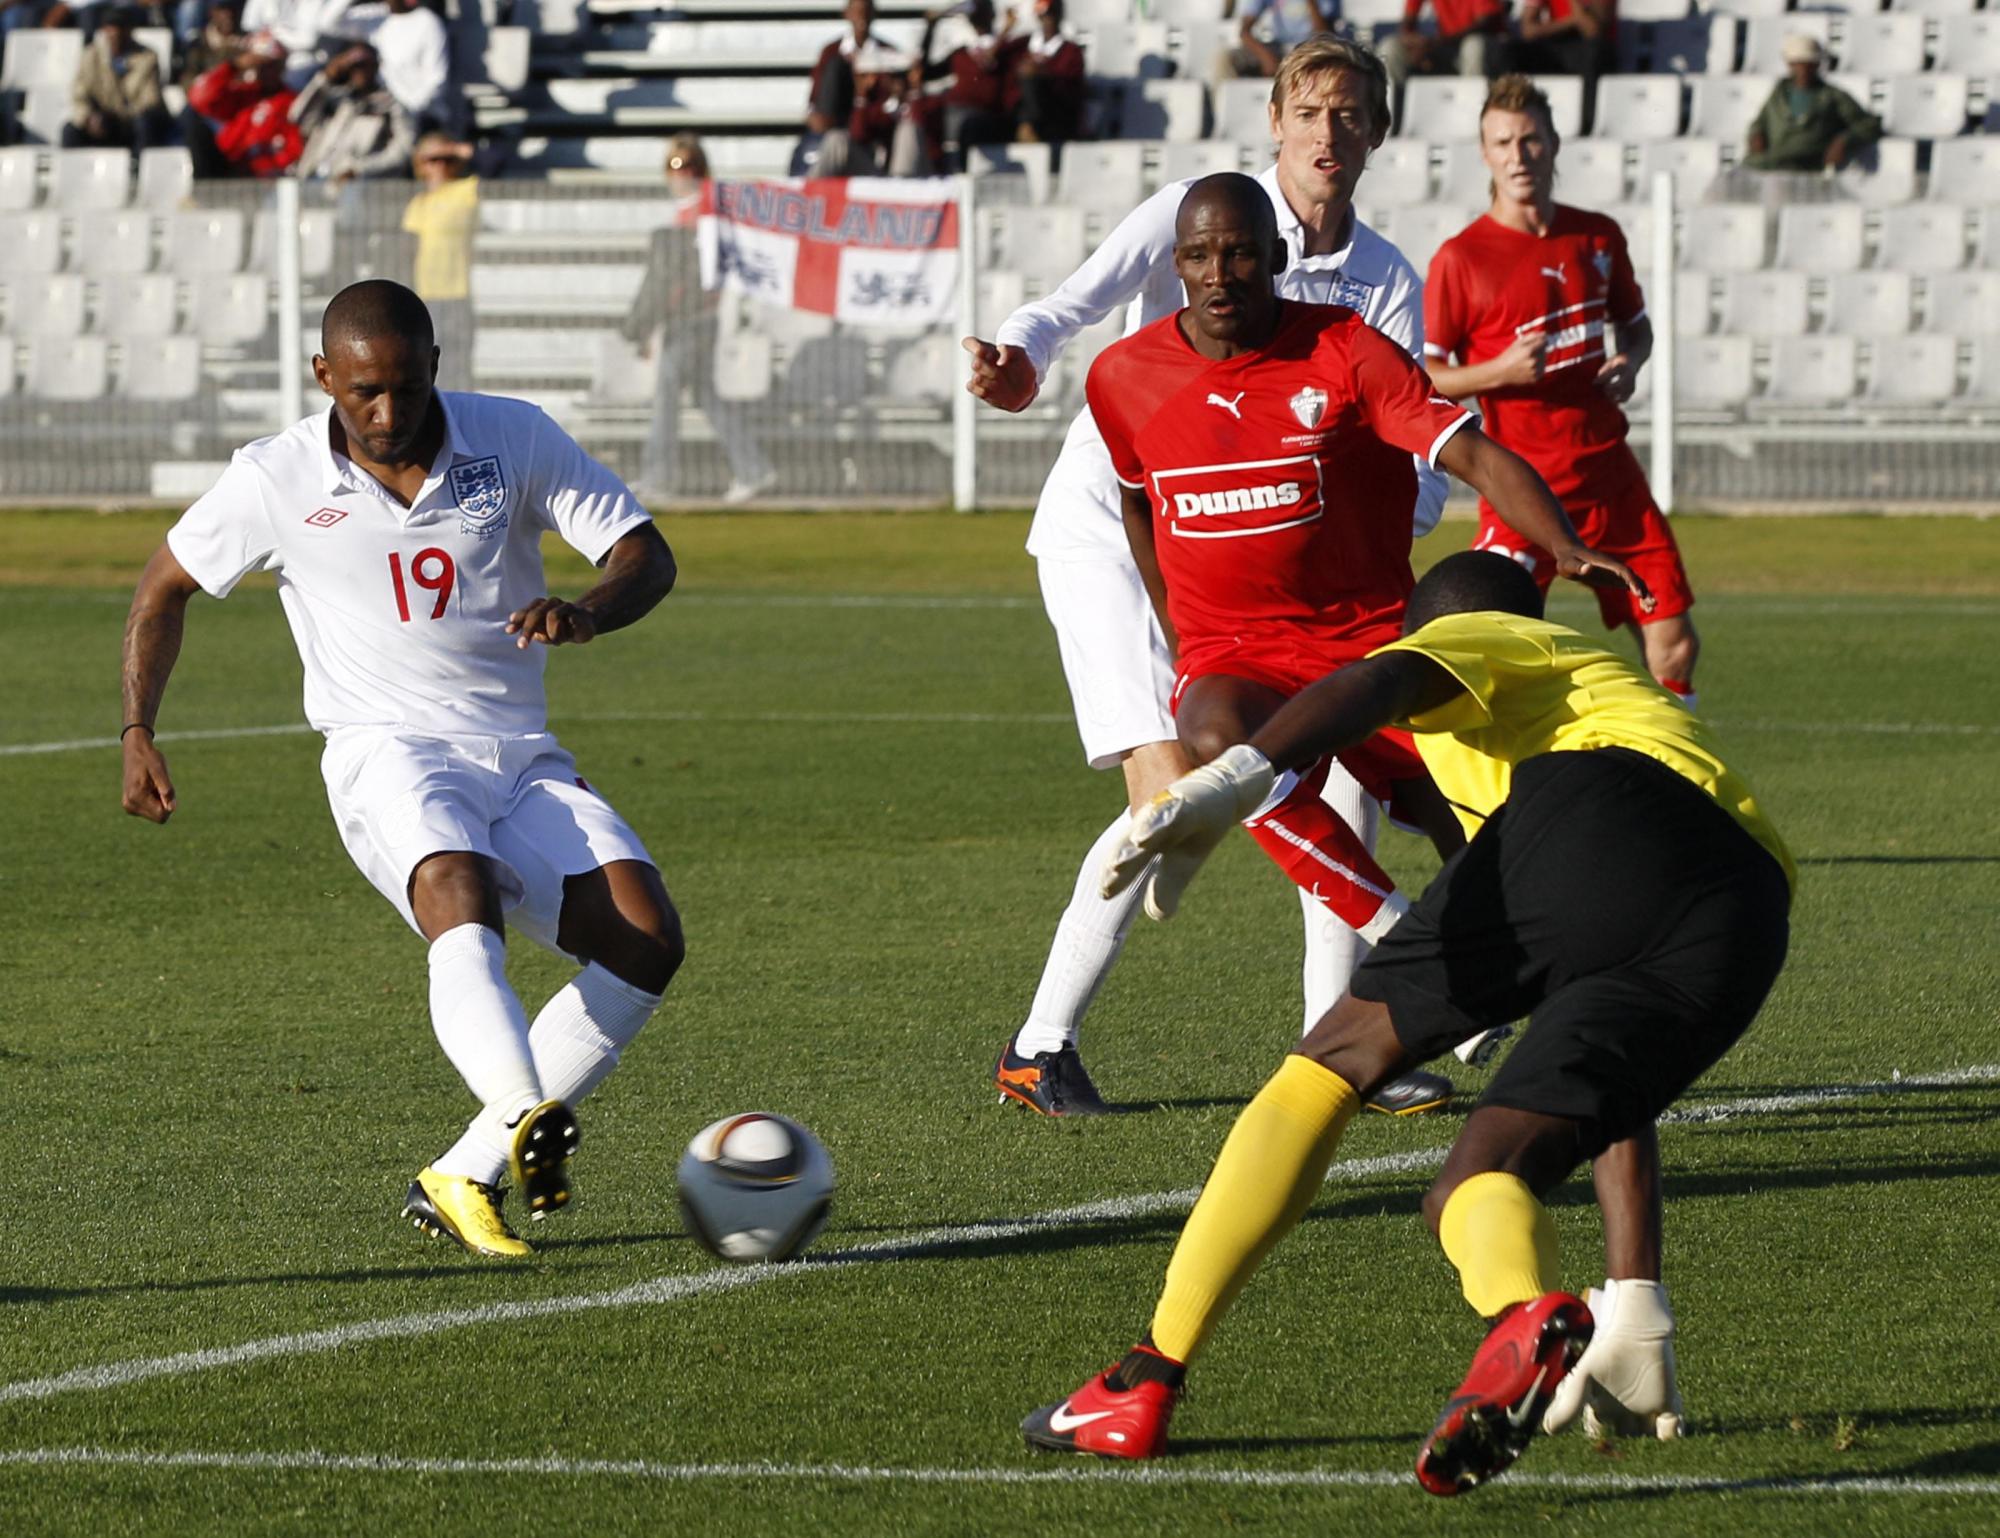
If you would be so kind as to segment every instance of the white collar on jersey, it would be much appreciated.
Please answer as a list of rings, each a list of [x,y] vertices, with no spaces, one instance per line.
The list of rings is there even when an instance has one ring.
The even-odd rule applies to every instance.
[[[1324,269],[1343,270],[1357,257],[1364,256],[1374,232],[1368,229],[1356,210],[1350,223],[1348,243],[1336,252],[1303,256],[1304,236],[1302,220],[1285,198],[1279,186],[1275,161],[1256,178],[1265,188],[1273,204],[1281,237],[1286,241],[1290,261]]]
[[[330,402],[316,420],[315,437],[325,479],[325,489],[330,493],[364,489],[364,482],[373,483],[373,478],[358,470],[344,456],[336,455],[331,446],[331,429],[334,408]],[[433,395],[444,415],[445,431],[439,455],[424,483],[425,493],[458,458],[475,457],[461,437],[459,415],[449,404],[449,392],[436,390]]]

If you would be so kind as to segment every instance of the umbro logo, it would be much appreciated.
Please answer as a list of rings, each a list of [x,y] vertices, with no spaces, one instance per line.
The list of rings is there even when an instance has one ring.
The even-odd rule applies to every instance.
[[[1552,278],[1559,284],[1565,282],[1566,263],[1560,263],[1553,267],[1544,266],[1540,268],[1541,275]]]
[[[348,515],[345,511],[331,508],[321,508],[308,515],[303,521],[309,526],[325,528],[334,526]]]
[[[1240,403],[1248,391],[1239,391],[1234,398],[1225,398],[1216,393],[1209,393],[1205,403],[1226,410],[1240,423],[1241,419]]]

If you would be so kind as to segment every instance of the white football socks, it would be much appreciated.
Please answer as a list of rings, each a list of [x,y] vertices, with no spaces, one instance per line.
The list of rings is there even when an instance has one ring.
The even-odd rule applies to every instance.
[[[547,1002],[537,1016],[528,1037],[544,1098],[557,1099],[574,1108],[617,1064],[622,1053],[660,1004],[662,996],[648,993],[618,978],[596,963],[588,964]]]
[[[1093,843],[1081,866],[1071,901],[1062,915],[1027,1020],[1014,1037],[1013,1050],[1024,1057],[1054,1051],[1076,1041],[1082,1019],[1120,953],[1143,898],[1148,879],[1144,874],[1119,895],[1106,900],[1099,892],[1104,870],[1129,830],[1130,813],[1122,810]]]
[[[1309,1031],[1344,992],[1353,973],[1372,950],[1368,942],[1302,888],[1299,893],[1304,922],[1305,946],[1302,972],[1305,1031]],[[1320,798],[1350,826],[1371,854],[1375,850],[1379,832],[1380,807],[1337,759],[1331,766]]]
[[[434,1031],[442,1048],[482,1107],[458,1142],[432,1165],[437,1170],[492,1184],[506,1167],[510,1142],[507,1130],[522,1112],[543,1099],[529,1040],[529,1029],[523,1008],[506,978],[504,937],[481,924],[468,923],[445,932],[433,942],[429,950],[430,1004]]]

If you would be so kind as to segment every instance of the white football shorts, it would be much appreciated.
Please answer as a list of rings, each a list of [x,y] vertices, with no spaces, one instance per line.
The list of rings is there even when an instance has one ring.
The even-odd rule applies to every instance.
[[[1135,563],[1130,560],[1041,558],[1037,564],[1046,611],[1054,628],[1085,754],[1093,769],[1117,767],[1124,753],[1147,744],[1174,740],[1177,734],[1169,703],[1175,680],[1175,665]]]
[[[418,735],[380,727],[344,727],[330,733],[321,763],[329,801],[344,847],[364,875],[414,929],[418,929],[408,896],[410,875],[427,856],[442,852],[474,852],[495,860],[506,919],[535,942],[555,951],[564,879],[619,860],[655,863],[636,833],[578,773],[574,758],[548,732],[513,737]]]

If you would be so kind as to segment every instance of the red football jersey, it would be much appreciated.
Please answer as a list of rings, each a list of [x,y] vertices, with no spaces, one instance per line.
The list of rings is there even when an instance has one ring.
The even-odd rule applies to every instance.
[[[1199,355],[1180,330],[1179,315],[1165,317],[1103,351],[1087,375],[1087,398],[1122,484],[1150,494],[1159,566],[1167,586],[1169,615],[1184,648],[1252,633],[1305,629],[1318,641],[1394,637],[1410,587],[1411,510],[1417,488],[1412,453],[1431,458],[1472,413],[1433,395],[1427,377],[1404,352],[1345,307],[1282,302],[1276,334],[1264,348],[1220,362]]]
[[[1546,336],[1543,379],[1532,385],[1505,387],[1479,397],[1486,434],[1528,461],[1563,502],[1610,501],[1644,475],[1627,444],[1627,422],[1622,410],[1596,388],[1593,380],[1607,358],[1605,325],[1630,325],[1646,310],[1622,232],[1610,217],[1557,204],[1549,233],[1541,238],[1512,229],[1484,215],[1437,250],[1425,286],[1426,353],[1440,361],[1455,355],[1461,365],[1483,363],[1503,353],[1519,335],[1541,330]]]

